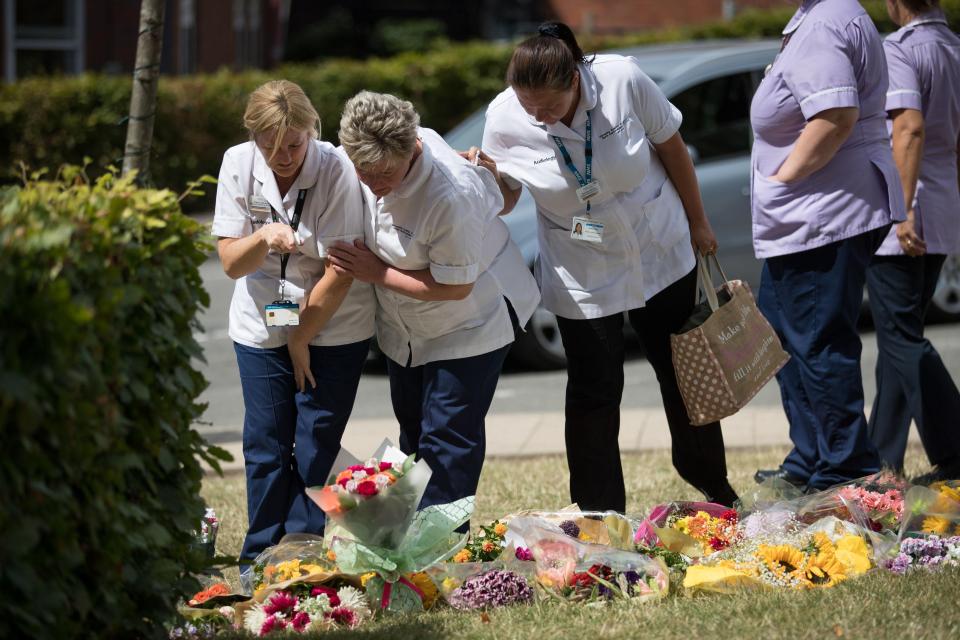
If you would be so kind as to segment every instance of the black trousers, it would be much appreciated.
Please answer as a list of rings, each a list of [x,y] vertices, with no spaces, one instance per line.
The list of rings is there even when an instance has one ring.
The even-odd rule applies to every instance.
[[[878,343],[878,358],[876,368],[877,391],[868,425],[868,433],[879,450],[883,463],[895,469],[902,469],[911,420],[916,422],[923,446],[931,463],[943,467],[960,466],[960,393],[935,348],[924,336],[924,321],[945,259],[945,255],[925,255],[920,257],[898,256],[875,256],[867,271],[869,297]]]
[[[624,382],[623,314],[588,320],[557,318],[568,362],[565,416],[565,439],[570,478],[571,499],[583,509],[624,511],[626,507],[625,489],[619,450],[620,405]],[[646,307],[629,311],[629,321],[644,345],[648,360],[655,370],[672,439],[672,462],[680,476],[711,500],[731,506],[737,495],[728,483],[722,434],[719,422],[703,426],[692,426],[681,397],[673,367],[669,336],[683,325],[694,307],[696,274],[694,270],[647,301]]]

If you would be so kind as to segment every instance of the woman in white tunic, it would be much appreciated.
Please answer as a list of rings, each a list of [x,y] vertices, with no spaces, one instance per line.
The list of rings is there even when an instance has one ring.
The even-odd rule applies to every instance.
[[[426,461],[434,472],[421,503],[426,506],[450,501],[475,494],[485,453],[485,417],[517,326],[524,326],[539,301],[537,286],[499,215],[504,203],[494,176],[486,169],[471,165],[450,148],[436,132],[419,126],[419,117],[411,103],[390,95],[362,92],[347,102],[340,124],[340,140],[363,185],[369,214],[364,243],[339,244],[330,251],[332,265],[359,281],[374,283],[377,295],[377,336],[388,363],[393,408],[400,424],[400,447]]]
[[[509,212],[525,186],[537,205],[540,254],[536,272],[546,308],[556,314],[567,358],[566,439],[572,500],[587,509],[624,511],[626,498],[618,444],[624,353],[622,329],[624,311],[641,339],[657,376],[673,442],[673,464],[682,477],[713,501],[729,505],[738,497],[727,481],[723,440],[719,423],[692,427],[675,381],[668,336],[682,327],[694,305],[696,285],[694,248],[705,254],[716,251],[716,239],[705,216],[693,167],[678,131],[682,116],[631,57],[600,54],[587,61],[568,26],[546,22],[539,35],[522,42],[514,52],[507,74],[509,88],[492,101],[488,109],[480,163],[497,174]]]
[[[375,302],[372,287],[345,278],[324,266],[325,247],[336,241],[363,238],[362,196],[350,163],[329,144],[318,140],[320,122],[316,111],[299,86],[283,80],[266,83],[251,94],[243,120],[252,140],[226,150],[220,172],[213,229],[224,271],[237,281],[230,308],[229,335],[234,342],[244,401],[243,449],[247,483],[248,529],[241,553],[241,562],[248,563],[288,532],[322,533],[325,515],[306,495],[303,487],[324,483],[340,447],[340,440],[353,405],[374,325]],[[295,325],[307,293],[327,301],[325,308],[303,313],[303,324]],[[300,381],[294,374],[299,362]]]

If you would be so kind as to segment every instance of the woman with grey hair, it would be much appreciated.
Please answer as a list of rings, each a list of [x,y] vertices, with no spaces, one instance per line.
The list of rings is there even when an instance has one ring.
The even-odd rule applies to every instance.
[[[485,454],[485,420],[507,351],[518,327],[524,326],[539,302],[539,289],[498,215],[504,204],[495,176],[485,168],[472,165],[451,149],[435,131],[419,126],[419,117],[411,103],[391,95],[364,91],[347,101],[340,125],[340,140],[363,186],[367,215],[366,242],[340,243],[329,251],[331,266],[359,281],[374,283],[378,302],[377,320],[379,345],[387,358],[393,407],[400,425],[400,447],[427,461],[434,473],[420,505],[440,504],[475,494]]]

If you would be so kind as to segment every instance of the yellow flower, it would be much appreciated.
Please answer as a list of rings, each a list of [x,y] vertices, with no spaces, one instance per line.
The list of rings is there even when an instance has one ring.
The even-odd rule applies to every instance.
[[[470,552],[466,549],[462,549],[453,557],[453,561],[457,563],[465,563],[470,561],[471,557]]]
[[[585,532],[581,531],[578,536],[578,539],[585,542],[592,542],[593,538],[587,534]]]
[[[801,577],[805,568],[806,558],[802,551],[790,545],[779,545],[775,546],[765,545],[760,545],[757,553],[760,559],[768,568],[772,572],[783,577]]]
[[[944,484],[939,488],[939,492],[944,496],[956,502],[960,502],[960,488],[955,488],[950,486],[946,484]]]
[[[320,565],[312,563],[305,563],[300,566],[301,570],[306,572],[306,575],[323,573],[327,570]]]
[[[861,536],[853,535],[847,535],[840,538],[837,543],[835,555],[837,559],[844,565],[845,573],[850,576],[855,576],[860,575],[869,570],[872,564],[870,558],[870,553],[865,541]]]
[[[417,587],[423,595],[423,606],[425,610],[429,610],[436,603],[438,596],[438,590],[433,582],[427,574],[423,572],[418,572],[404,576]]]
[[[327,550],[326,555],[327,559],[332,562],[336,562],[336,556],[335,552],[331,549],[332,550]]]
[[[375,572],[370,572],[361,575],[360,577],[361,587],[366,588],[366,583],[377,575]]]
[[[829,537],[824,532],[818,532],[813,535],[813,541],[819,553],[834,553],[835,548]]]
[[[941,535],[949,531],[950,521],[945,518],[937,516],[931,516],[924,519],[922,523],[922,532],[927,533]]]
[[[289,580],[300,576],[300,562],[297,558],[289,561],[282,562],[277,565],[277,572],[279,581]]]
[[[457,580],[451,577],[447,577],[442,582],[441,586],[445,594],[448,594],[460,586],[460,581]]]
[[[494,527],[494,533],[499,536],[504,536],[507,531],[507,525],[498,522]]]
[[[835,557],[833,553],[821,552],[808,560],[804,572],[806,578],[813,587],[831,587],[846,579],[846,574],[842,563]]]

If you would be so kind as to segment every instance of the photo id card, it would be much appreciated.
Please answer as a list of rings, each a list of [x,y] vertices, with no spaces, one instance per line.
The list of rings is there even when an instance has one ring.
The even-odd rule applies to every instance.
[[[266,318],[267,326],[295,326],[299,325],[299,313],[300,309],[298,304],[291,302],[274,302],[265,306]]]
[[[591,199],[600,194],[601,190],[601,186],[599,182],[594,180],[584,185],[576,190],[576,195],[581,203],[586,203]]]
[[[603,234],[604,224],[585,217],[574,217],[571,232],[571,238],[575,240],[597,243],[601,243]]]

